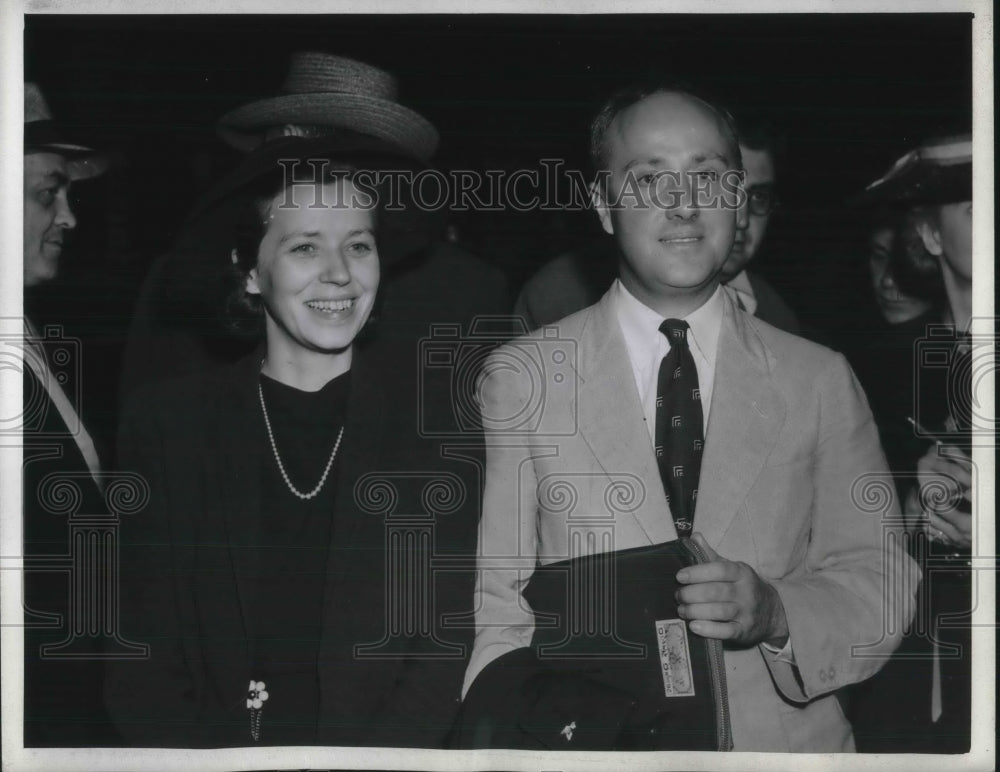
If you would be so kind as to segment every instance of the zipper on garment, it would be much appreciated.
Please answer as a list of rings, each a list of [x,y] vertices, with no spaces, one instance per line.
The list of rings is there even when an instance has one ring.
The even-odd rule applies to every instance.
[[[718,745],[718,751],[731,751],[733,747],[723,648],[720,640],[706,638],[710,670],[710,679],[712,686],[715,707]],[[703,563],[708,561],[708,556],[697,543],[688,538],[683,538],[679,541],[692,557],[696,563]]]

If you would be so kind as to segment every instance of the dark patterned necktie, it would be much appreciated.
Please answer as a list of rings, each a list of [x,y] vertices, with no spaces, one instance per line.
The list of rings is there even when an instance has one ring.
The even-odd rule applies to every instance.
[[[655,450],[658,466],[677,533],[679,537],[690,536],[692,532],[704,442],[703,427],[703,415],[697,371],[686,337],[688,324],[682,320],[666,319],[658,330],[667,337],[671,349],[661,362],[658,376],[655,427]]]

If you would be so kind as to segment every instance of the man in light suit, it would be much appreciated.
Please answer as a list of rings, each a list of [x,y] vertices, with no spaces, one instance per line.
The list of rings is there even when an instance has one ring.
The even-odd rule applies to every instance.
[[[619,278],[600,301],[551,327],[499,349],[485,365],[480,394],[487,433],[487,466],[478,560],[476,638],[465,680],[465,694],[491,661],[531,644],[536,619],[521,593],[536,566],[604,551],[652,545],[676,539],[691,526],[671,511],[654,448],[658,368],[671,346],[658,329],[665,318],[683,319],[699,382],[704,439],[692,534],[710,560],[679,571],[678,611],[690,634],[723,641],[733,744],[735,751],[852,751],[854,737],[835,696],[838,689],[874,675],[897,645],[911,613],[919,571],[892,538],[899,514],[874,424],[860,387],[842,356],[752,318],[720,284],[720,272],[733,243],[738,211],[721,197],[721,181],[741,166],[738,144],[726,113],[691,94],[655,86],[624,91],[611,99],[592,124],[591,149],[596,168],[606,170],[593,189],[595,209],[619,248]],[[866,481],[888,497],[876,512],[859,492]]]

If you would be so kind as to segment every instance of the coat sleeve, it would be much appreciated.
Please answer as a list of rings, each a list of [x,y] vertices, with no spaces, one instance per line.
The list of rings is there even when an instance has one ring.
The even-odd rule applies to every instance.
[[[801,703],[872,676],[896,649],[915,610],[914,598],[921,572],[906,552],[895,490],[863,392],[843,357],[838,355],[818,377],[819,431],[812,467],[814,485],[809,542],[803,567],[774,583],[786,611],[794,664],[762,648],[761,652],[780,691],[791,700]]]
[[[530,441],[530,432],[521,432],[516,418],[523,415],[531,392],[530,378],[525,369],[507,366],[509,361],[502,347],[487,360],[479,384],[486,448],[486,470],[476,563],[477,567],[474,598],[476,634],[462,689],[463,699],[478,674],[492,661],[513,650],[530,645],[534,630],[534,614],[520,593],[530,578],[536,563],[538,506],[534,457],[539,452]]]
[[[198,746],[198,740],[191,734],[197,724],[197,708],[189,665],[182,649],[182,634],[178,611],[180,585],[175,553],[177,536],[169,507],[162,431],[148,406],[157,403],[149,399],[134,401],[125,411],[119,436],[119,466],[142,475],[149,485],[150,497],[146,508],[130,516],[121,524],[120,625],[127,639],[149,645],[149,656],[144,659],[123,659],[108,662],[105,690],[107,708],[116,726],[129,745],[145,747]]]

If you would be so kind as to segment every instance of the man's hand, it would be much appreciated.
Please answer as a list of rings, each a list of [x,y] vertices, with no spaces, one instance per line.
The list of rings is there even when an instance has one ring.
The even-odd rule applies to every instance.
[[[971,514],[960,509],[963,499],[971,501],[972,479],[972,466],[970,457],[959,447],[934,443],[917,463],[918,487],[912,490],[905,503],[907,518],[915,528],[925,530],[931,539],[953,546],[969,548],[972,542]]]
[[[690,631],[703,637],[724,640],[749,646],[764,642],[781,649],[788,640],[787,622],[783,605],[776,590],[745,563],[726,560],[718,556],[698,532],[692,536],[710,558],[710,562],[687,567],[678,572],[677,579],[684,586],[677,591],[678,611],[681,618],[689,620]]]

